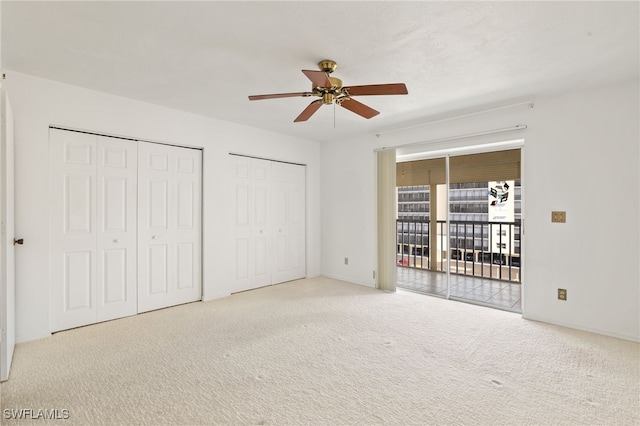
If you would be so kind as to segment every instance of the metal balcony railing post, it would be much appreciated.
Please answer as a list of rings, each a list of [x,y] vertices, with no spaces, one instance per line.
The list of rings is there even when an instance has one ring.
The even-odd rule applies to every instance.
[[[404,252],[405,234],[405,224],[406,223],[402,222],[402,228],[401,230],[402,234],[401,255],[401,264],[404,265]]]
[[[513,280],[512,279],[512,268],[513,250],[512,243],[513,239],[512,238],[512,231],[515,224],[510,224],[509,227],[509,262],[508,266],[509,276],[509,281]]]
[[[475,223],[472,223],[472,251],[473,255],[472,264],[472,275],[475,276],[475,260],[476,262],[475,255]]]
[[[440,238],[441,262],[441,266],[440,270],[442,271],[446,271],[444,266],[449,262],[444,262],[444,242],[445,238],[444,229],[446,222],[441,222],[440,225]],[[447,259],[445,259],[449,261],[451,248],[449,247],[447,251]]]
[[[503,255],[502,250],[502,223],[500,223],[499,226],[499,254],[498,265],[499,271],[498,269],[499,275],[499,279],[502,279],[502,259]]]
[[[423,269],[424,250],[423,241],[424,226],[421,222],[420,229],[420,260],[421,258],[420,264],[420,268]]]

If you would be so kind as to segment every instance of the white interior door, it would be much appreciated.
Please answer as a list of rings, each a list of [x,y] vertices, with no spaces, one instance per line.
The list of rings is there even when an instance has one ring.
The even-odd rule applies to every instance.
[[[0,381],[8,380],[15,343],[15,311],[14,236],[14,161],[13,116],[11,107],[5,93],[0,89],[0,168],[2,172],[0,178],[1,232],[0,245],[1,265],[2,271],[0,281]]]
[[[232,249],[234,254],[233,277],[233,292],[243,291],[252,288],[252,278],[250,274],[251,250],[252,245],[251,224],[251,163],[249,158],[229,155],[230,174],[233,180],[233,184],[229,186],[230,192],[231,215],[229,223],[233,223],[233,236]]]
[[[135,314],[137,309],[136,296],[136,243],[137,142],[133,141],[84,133],[52,129],[50,133],[50,233],[50,264],[52,281],[51,294],[51,331],[56,331]]]
[[[230,198],[233,229],[234,271],[233,292],[243,291],[271,284],[272,274],[270,261],[271,239],[272,231],[270,222],[271,218],[270,206],[271,202],[270,185],[271,161],[256,159],[241,156],[229,155],[231,177],[233,181]]]
[[[272,168],[274,195],[274,222],[275,230],[273,283],[280,283],[305,277],[305,264],[306,260],[305,247],[305,166],[274,162]]]
[[[306,213],[306,170],[304,166],[274,161],[251,158],[230,154],[229,160],[232,182],[229,201],[232,207],[230,219],[233,224],[233,235],[232,248],[234,255],[234,268],[233,291],[237,292],[297,279],[304,278],[306,273],[305,235]]]
[[[143,142],[138,144],[138,313],[193,301],[201,300],[201,218],[202,152],[198,150]]]
[[[252,279],[251,284],[252,288],[256,288],[272,284],[271,256],[270,255],[271,249],[270,245],[272,232],[270,208],[270,186],[271,162],[266,160],[256,159],[251,159],[251,222],[252,243],[251,246],[250,271]]]
[[[98,322],[136,314],[137,310],[137,249],[137,142],[116,138],[97,136],[97,244],[96,304]]]
[[[50,134],[50,262],[51,284],[51,329],[55,331],[71,328],[96,322],[96,241],[97,236],[96,215],[96,164],[97,136],[89,134],[51,129]]]

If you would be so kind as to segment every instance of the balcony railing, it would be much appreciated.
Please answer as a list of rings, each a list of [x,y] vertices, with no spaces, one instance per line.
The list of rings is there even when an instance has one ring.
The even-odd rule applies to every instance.
[[[397,262],[399,266],[445,272],[448,259],[451,273],[520,283],[520,244],[521,224],[517,222],[485,222],[451,221],[447,232],[446,221],[436,221],[436,251],[430,252],[431,230],[430,221],[397,219]]]

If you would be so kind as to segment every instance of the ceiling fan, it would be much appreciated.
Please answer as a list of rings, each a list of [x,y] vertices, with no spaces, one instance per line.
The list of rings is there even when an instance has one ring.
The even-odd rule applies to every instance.
[[[340,79],[328,76],[337,68],[336,62],[331,60],[324,60],[318,63],[320,71],[310,70],[301,70],[312,83],[312,90],[308,92],[300,92],[249,96],[249,101],[258,100],[291,97],[305,97],[316,96],[322,98],[311,102],[293,122],[299,122],[306,121],[323,105],[337,104],[367,119],[371,118],[379,114],[379,112],[355,100],[351,96],[386,95],[398,95],[409,94],[404,83],[349,86],[344,86]]]

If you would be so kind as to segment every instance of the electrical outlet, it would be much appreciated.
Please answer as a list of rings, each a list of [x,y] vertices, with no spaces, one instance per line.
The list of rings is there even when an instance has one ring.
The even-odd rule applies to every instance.
[[[566,301],[567,299],[567,290],[565,289],[558,288],[558,300],[561,300]]]
[[[566,212],[564,211],[552,211],[552,222],[555,223],[566,223]]]
[[[348,261],[348,257],[345,257],[344,260],[344,264],[347,265],[348,265],[349,259]]]

